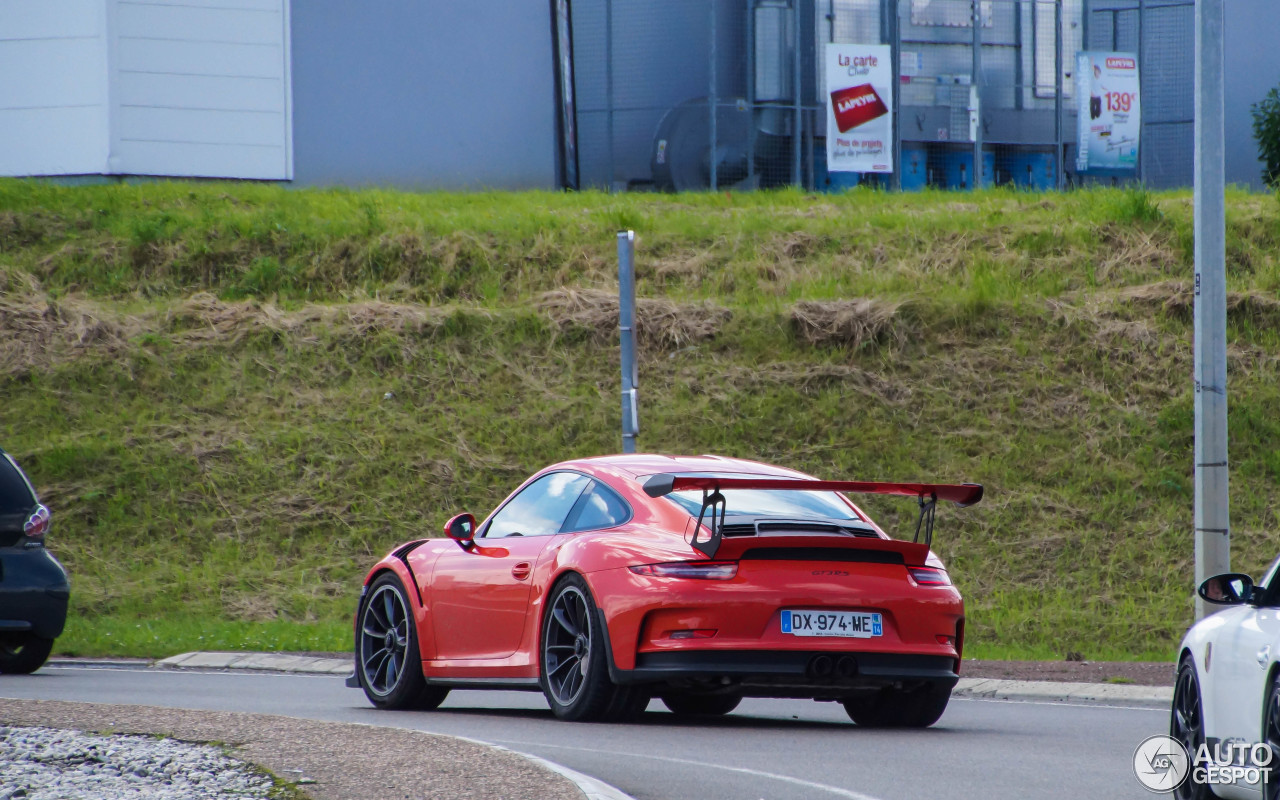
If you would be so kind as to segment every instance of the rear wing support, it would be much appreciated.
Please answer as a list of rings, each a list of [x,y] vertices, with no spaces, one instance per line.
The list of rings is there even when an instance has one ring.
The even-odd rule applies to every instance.
[[[713,559],[720,546],[726,510],[726,498],[718,489],[703,489],[703,496],[701,508],[690,544],[709,558]],[[704,517],[710,510],[709,524],[710,538],[704,541],[699,540]]]
[[[927,502],[923,493],[917,497],[920,511],[913,542],[919,542],[923,526],[925,545],[931,547],[934,525],[937,500],[937,493],[930,493]]]

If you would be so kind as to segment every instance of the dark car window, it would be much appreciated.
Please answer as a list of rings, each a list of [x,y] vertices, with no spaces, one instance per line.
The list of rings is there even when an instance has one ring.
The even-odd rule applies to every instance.
[[[853,520],[858,518],[853,509],[834,492],[816,491],[727,489],[722,492],[726,499],[726,514],[739,515]],[[696,516],[701,508],[702,491],[677,491],[667,496],[692,515]]]
[[[555,534],[559,532],[569,513],[590,481],[587,477],[576,473],[558,472],[543,476],[528,486],[496,513],[483,536],[491,538],[515,535],[532,536]]]
[[[36,505],[37,501],[24,478],[6,456],[0,453],[0,514],[16,514],[28,512]]]
[[[631,518],[631,509],[621,497],[598,481],[594,481],[589,489],[582,495],[567,522],[565,529],[568,532],[595,530],[617,526]]]

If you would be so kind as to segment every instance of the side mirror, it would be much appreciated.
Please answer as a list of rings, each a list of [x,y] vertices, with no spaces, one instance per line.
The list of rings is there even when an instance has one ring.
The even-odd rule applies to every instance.
[[[444,533],[459,544],[463,549],[471,549],[474,545],[474,536],[476,525],[475,517],[469,513],[462,513],[450,518],[444,527]]]
[[[1199,587],[1198,593],[1201,598],[1212,603],[1224,605],[1236,605],[1248,603],[1253,599],[1254,585],[1250,576],[1239,573],[1228,573],[1207,578]]]

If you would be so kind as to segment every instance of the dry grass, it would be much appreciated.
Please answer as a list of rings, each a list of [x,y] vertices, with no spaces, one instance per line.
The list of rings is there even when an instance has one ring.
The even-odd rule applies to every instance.
[[[1124,289],[1117,294],[1120,299],[1148,308],[1160,308],[1167,314],[1182,320],[1191,320],[1194,312],[1194,296],[1189,284],[1184,281],[1166,281]],[[1280,320],[1280,300],[1255,290],[1244,292],[1227,292],[1227,311],[1230,318],[1266,324],[1273,324]]]
[[[666,300],[642,298],[637,300],[636,318],[637,335],[641,345],[663,349],[673,349],[714,337],[731,317],[729,310],[711,303],[678,303]],[[619,302],[616,295],[604,291],[585,289],[563,289],[544,293],[538,298],[537,306],[562,331],[575,328],[590,331],[594,340],[603,341],[616,337],[619,323]]]
[[[907,340],[908,331],[898,312],[906,305],[906,301],[886,301],[869,298],[857,298],[846,300],[824,301],[804,301],[794,304],[791,313],[791,322],[798,335],[812,345],[835,344],[857,347],[870,342],[891,342],[900,345]]]

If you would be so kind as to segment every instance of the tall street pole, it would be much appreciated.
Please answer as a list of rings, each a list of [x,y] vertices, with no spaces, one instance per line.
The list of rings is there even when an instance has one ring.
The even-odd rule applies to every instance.
[[[635,343],[635,282],[634,259],[635,237],[634,231],[626,230],[617,232],[617,242],[619,273],[619,319],[621,354],[622,404],[622,453],[634,453],[638,431],[638,405],[637,392],[638,372]]]
[[[1224,113],[1223,0],[1197,0],[1194,7],[1196,77],[1195,81],[1194,236],[1195,281],[1194,288],[1195,494],[1195,577],[1197,586],[1206,578],[1230,570],[1228,476],[1224,162]],[[1204,601],[1196,597],[1196,615],[1198,620],[1206,614]]]

